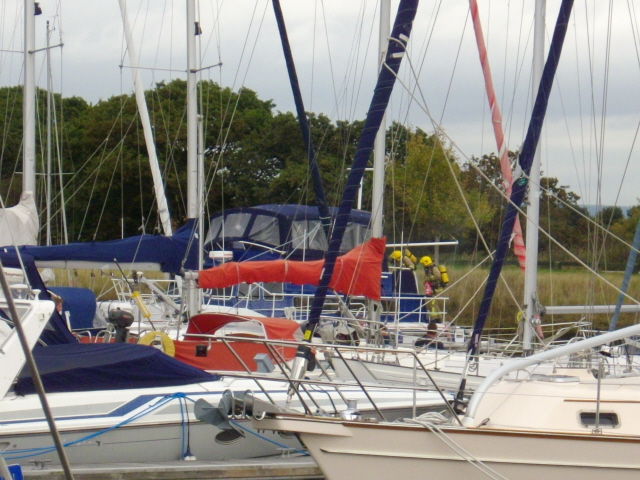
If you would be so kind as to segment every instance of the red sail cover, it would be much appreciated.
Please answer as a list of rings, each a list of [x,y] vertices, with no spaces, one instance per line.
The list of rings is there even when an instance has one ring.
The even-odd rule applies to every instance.
[[[206,270],[199,271],[198,280],[200,288],[224,288],[244,282],[248,284],[259,282],[280,282],[301,285],[307,284],[314,285],[318,284],[325,260],[309,261],[272,260],[268,261],[231,262]],[[346,254],[338,257],[333,275],[329,286],[335,291],[345,294],[365,297],[376,300],[380,300],[380,284],[382,265],[386,243],[386,238],[372,238]]]

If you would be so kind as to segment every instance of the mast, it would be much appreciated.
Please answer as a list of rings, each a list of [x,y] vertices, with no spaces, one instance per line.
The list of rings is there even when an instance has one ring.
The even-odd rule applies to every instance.
[[[636,229],[632,246],[629,255],[622,283],[620,290],[621,290],[617,301],[612,319],[610,320],[609,331],[614,331],[616,328],[618,319],[621,309],[635,265],[638,254],[638,250],[640,249],[640,218],[639,220]]]
[[[35,20],[36,10],[34,0],[25,0],[24,5],[25,38],[24,43],[24,65],[23,114],[23,179],[22,188],[23,192],[32,192],[37,206],[36,190],[35,167],[35,155],[36,147],[35,142],[36,126],[35,69]],[[37,14],[41,13],[38,8]]]
[[[372,208],[371,209],[371,233],[373,238],[383,238],[383,207],[385,172],[386,130],[386,110],[383,116],[375,139],[373,151]],[[390,33],[390,0],[380,0],[379,43],[378,75],[384,67]],[[369,317],[375,327],[380,320],[381,314],[381,309],[376,307],[380,304],[370,299],[368,302]],[[361,201],[362,188],[360,188],[358,201]]]
[[[540,183],[541,149],[537,147],[534,157],[529,178],[529,205],[527,209],[526,250],[525,277],[524,304],[526,309],[523,330],[523,350],[530,353],[532,349],[533,329],[531,321],[536,313],[534,310],[537,296],[537,271],[538,255]],[[535,7],[534,40],[532,78],[532,105],[536,100],[544,65],[544,44],[546,0],[536,0]]]
[[[47,158],[46,173],[46,245],[52,245],[51,224],[51,196],[52,182],[51,178],[52,172],[52,143],[51,134],[52,120],[51,116],[52,106],[52,83],[51,74],[50,51],[50,37],[51,33],[50,29],[49,20],[46,23],[46,55],[47,65],[46,69],[47,73],[47,124],[46,133],[47,137],[46,154]]]
[[[163,229],[164,234],[168,236],[172,234],[171,220],[162,177],[157,156],[146,100],[138,67],[138,57],[132,37],[132,33],[128,18],[126,7],[126,0],[119,0],[119,4],[121,12],[126,43],[130,61],[136,100],[148,153],[150,166],[154,185],[154,189],[158,208],[158,212]]]
[[[372,197],[372,209],[371,213],[372,233],[372,237],[379,238],[383,236],[383,204],[385,173],[386,128],[386,112],[385,112],[375,139],[374,150]],[[378,69],[379,73],[383,67],[387,49],[390,30],[390,0],[381,0],[380,5],[379,48],[379,54]]]
[[[197,178],[198,174],[197,163],[197,131],[198,127],[197,110],[197,85],[196,52],[195,38],[198,33],[195,18],[195,0],[187,0],[187,218],[192,219],[199,218],[198,205],[199,207],[197,187],[198,183]]]
[[[200,26],[196,23],[195,10],[195,0],[187,0],[186,18],[187,24],[186,30],[187,34],[187,219],[196,219],[196,225],[193,234],[198,235],[202,230],[201,226],[202,220],[202,193],[200,189],[203,185],[198,178],[198,167],[199,163],[198,152],[198,135],[199,125],[197,103],[196,37],[200,32]],[[187,276],[185,284],[188,313],[192,316],[198,313],[201,307],[200,292],[195,283],[195,279]],[[200,249],[198,270],[201,268],[202,254],[202,249]],[[201,242],[201,238],[198,238],[198,246]]]

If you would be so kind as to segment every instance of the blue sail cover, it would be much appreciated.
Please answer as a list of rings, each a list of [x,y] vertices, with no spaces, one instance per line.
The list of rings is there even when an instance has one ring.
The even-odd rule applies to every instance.
[[[33,353],[46,393],[147,388],[177,386],[218,380],[220,376],[210,374],[174,359],[153,347],[131,344],[76,344],[35,347]],[[35,388],[30,374],[26,367],[19,376],[15,390],[18,395],[35,394]]]
[[[0,260],[5,267],[21,269],[24,264],[29,285],[34,289],[40,290],[39,298],[45,300],[51,299],[36,267],[35,262],[33,257],[27,254],[22,254],[22,265],[19,260],[18,256],[13,252],[0,251]],[[40,336],[40,340],[48,345],[77,342],[68,329],[66,323],[62,318],[58,312],[54,310],[52,317]],[[8,318],[5,311],[5,316]]]
[[[158,263],[163,272],[178,274],[184,263],[184,268],[194,270],[198,269],[197,260],[197,241],[191,241],[195,225],[194,220],[189,220],[186,224],[177,230],[172,236],[156,235],[141,235],[113,241],[74,243],[66,245],[46,246],[25,246],[19,247],[21,252],[32,256],[37,261],[81,261],[111,263],[116,259],[125,269],[127,264],[136,263]]]

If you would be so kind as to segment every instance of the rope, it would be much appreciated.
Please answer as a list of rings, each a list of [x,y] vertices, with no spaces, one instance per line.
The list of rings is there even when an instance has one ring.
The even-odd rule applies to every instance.
[[[464,460],[477,469],[484,475],[495,480],[508,480],[508,479],[474,456],[449,436],[441,429],[436,425],[447,423],[447,419],[437,412],[430,412],[414,419],[405,419],[404,422],[410,424],[415,424],[420,425],[426,428],[450,448]]]
[[[259,438],[275,445],[284,449],[288,449],[292,448],[280,443],[270,439],[251,430],[245,428],[238,423],[232,420],[229,420],[229,423],[238,428]],[[293,448],[295,452],[305,456],[311,455],[306,451],[300,450]]]

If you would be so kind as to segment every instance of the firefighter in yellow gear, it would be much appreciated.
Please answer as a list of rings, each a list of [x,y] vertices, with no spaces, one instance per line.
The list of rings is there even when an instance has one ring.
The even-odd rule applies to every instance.
[[[404,251],[397,250],[393,251],[389,257],[397,266],[403,266],[412,270],[416,269],[417,258],[407,249],[404,249]]]
[[[437,266],[429,256],[424,256],[420,258],[420,264],[423,265],[425,273],[425,295],[429,297],[440,293],[446,286],[449,282],[449,279],[446,267],[442,266]]]

